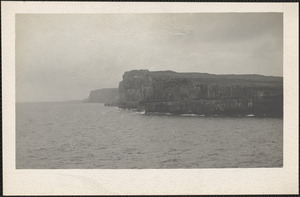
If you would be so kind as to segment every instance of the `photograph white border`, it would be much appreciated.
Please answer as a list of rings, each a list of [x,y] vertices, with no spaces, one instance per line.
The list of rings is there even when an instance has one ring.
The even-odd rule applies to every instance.
[[[1,2],[2,42],[2,75],[3,153],[3,195],[153,195],[157,194],[168,195],[243,194],[298,194],[298,138],[298,65],[299,59],[298,54],[298,18],[299,12],[297,3],[188,3],[138,2],[132,3],[116,2]],[[189,13],[194,13],[249,12],[278,12],[284,14],[284,149],[284,166],[280,168],[244,168],[204,169],[158,169],[120,170],[91,169],[69,170],[30,170],[16,169],[15,158],[15,49],[15,14],[22,13],[45,13],[49,14],[66,13],[78,14],[84,13]]]

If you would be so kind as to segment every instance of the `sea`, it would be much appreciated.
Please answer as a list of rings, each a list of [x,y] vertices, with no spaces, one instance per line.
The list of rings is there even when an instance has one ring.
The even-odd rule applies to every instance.
[[[191,115],[152,114],[105,106],[101,103],[60,103],[16,103],[16,169],[23,169],[186,169],[209,168],[250,168],[283,167],[283,119],[278,118],[256,117],[251,115],[240,117],[229,117],[219,116],[211,117]]]

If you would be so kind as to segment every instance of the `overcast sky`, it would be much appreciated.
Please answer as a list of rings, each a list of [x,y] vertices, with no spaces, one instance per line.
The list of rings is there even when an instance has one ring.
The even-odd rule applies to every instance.
[[[105,88],[117,87],[125,71],[136,69],[163,70],[171,70],[179,72],[198,72],[220,74],[257,74],[279,76],[283,76],[283,17],[281,13],[221,14],[200,14],[195,14],[63,14],[17,14],[16,21],[16,89],[17,101],[57,101],[77,99],[83,99],[88,97],[90,90]]]

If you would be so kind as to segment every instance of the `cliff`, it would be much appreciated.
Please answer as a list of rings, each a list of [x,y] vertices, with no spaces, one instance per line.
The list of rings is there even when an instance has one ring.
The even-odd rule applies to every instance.
[[[259,75],[216,75],[204,73],[178,73],[171,71],[158,71],[138,70],[132,70],[134,71],[124,72],[123,79],[119,84],[119,93],[120,97],[119,108],[130,108],[144,110],[147,112],[157,112],[179,114],[232,115],[242,115],[253,114],[257,116],[282,116],[283,112],[283,77],[271,77]]]
[[[119,93],[118,88],[107,88],[105,89],[100,89],[91,91],[89,96],[87,100],[87,102],[94,103],[105,103],[109,104],[118,102],[119,98]]]

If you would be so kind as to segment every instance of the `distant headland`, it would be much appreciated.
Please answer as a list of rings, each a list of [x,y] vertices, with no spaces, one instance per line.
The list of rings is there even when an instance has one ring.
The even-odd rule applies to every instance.
[[[89,96],[87,100],[86,98],[86,102],[93,103],[102,103],[111,104],[119,101],[119,92],[118,88],[105,88],[103,89],[99,89],[91,91]]]
[[[256,75],[219,75],[203,73],[179,73],[171,71],[132,70],[124,73],[123,79],[119,84],[119,88],[103,89],[92,91],[87,102],[101,102],[121,108],[135,109],[148,113],[152,112],[178,114],[219,115],[245,115],[252,114],[256,116],[279,117],[283,117],[283,78],[279,77]]]

